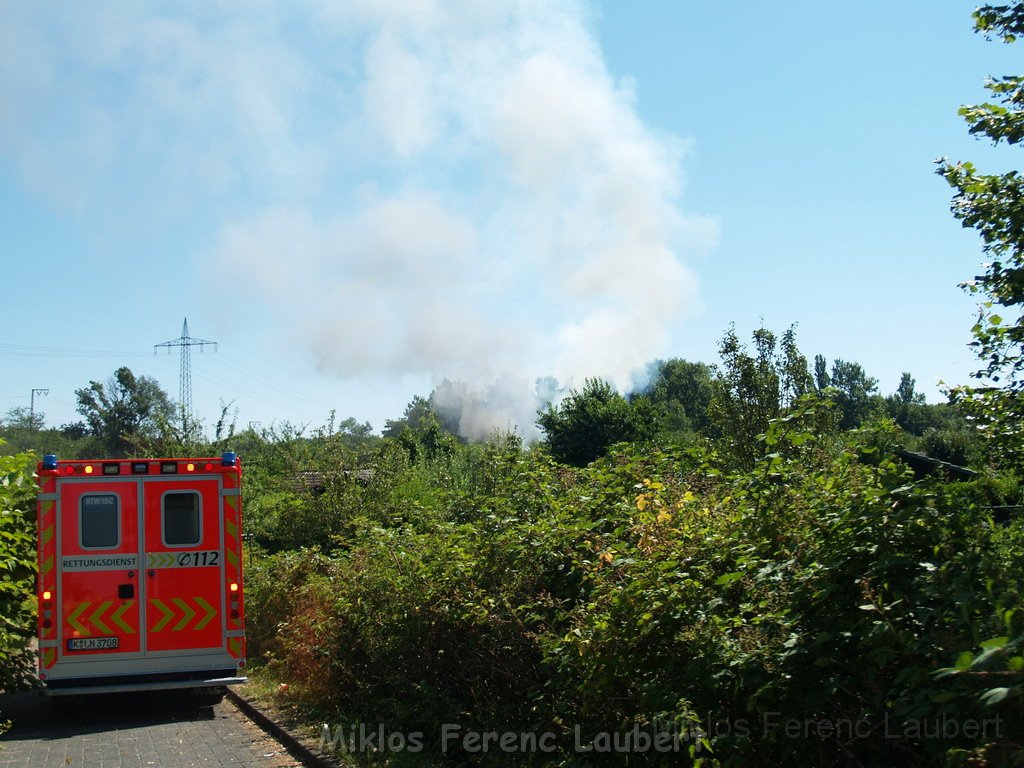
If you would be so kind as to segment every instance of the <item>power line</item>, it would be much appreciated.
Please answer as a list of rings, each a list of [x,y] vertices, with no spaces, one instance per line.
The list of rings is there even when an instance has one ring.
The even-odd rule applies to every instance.
[[[197,369],[194,374],[200,378],[212,383],[225,387],[231,395],[242,395],[274,407],[278,411],[284,411],[304,418],[316,420],[323,418],[324,413],[317,413],[297,407],[293,402],[283,402],[267,395],[255,389],[240,384],[237,377],[224,378],[209,371]]]
[[[321,408],[331,409],[336,407],[329,402],[306,395],[283,383],[270,377],[263,373],[225,355],[219,355],[216,360],[217,364],[244,374],[249,381],[260,384],[281,394],[286,396],[291,400],[303,400],[309,405]]]
[[[134,357],[140,357],[147,356],[142,353],[125,351],[81,349],[38,346],[0,343],[0,356],[15,357],[35,357],[54,358],[65,357],[69,358]]]
[[[241,396],[264,403],[275,411],[285,413],[306,420],[317,421],[323,419],[326,413],[334,409],[330,403],[304,396],[292,388],[242,365],[236,360],[232,361],[225,355],[219,354],[204,362],[219,368],[215,372],[205,366],[193,366],[193,376],[223,389],[223,394],[230,398]],[[274,397],[274,390],[286,396]],[[242,370],[250,373],[240,374]]]

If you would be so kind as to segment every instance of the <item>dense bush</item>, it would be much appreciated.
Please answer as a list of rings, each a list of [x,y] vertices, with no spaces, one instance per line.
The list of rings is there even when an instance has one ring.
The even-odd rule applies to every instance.
[[[35,492],[32,471],[34,457],[30,454],[0,455],[0,692],[15,690],[30,683],[34,658],[28,643],[33,635],[35,614],[33,605],[35,562],[34,511]]]
[[[908,469],[880,447],[897,441],[890,425],[819,439],[830,406],[811,402],[773,423],[761,441],[767,454],[748,471],[730,472],[709,448],[624,450],[582,469],[553,464],[541,450],[521,451],[515,441],[496,441],[451,475],[435,470],[430,502],[393,520],[368,511],[329,554],[283,554],[260,560],[249,581],[253,649],[268,655],[296,703],[340,722],[385,723],[389,730],[421,731],[435,749],[444,722],[475,730],[558,733],[558,753],[520,759],[619,764],[623,756],[599,751],[608,734],[629,735],[678,733],[681,752],[632,751],[630,761],[672,765],[687,757],[721,765],[926,765],[963,760],[995,765],[1021,754],[1012,734],[1024,732],[1019,696],[1022,608],[1012,526],[994,533],[989,514],[975,499],[990,494],[933,480],[913,482]],[[943,723],[988,723],[985,732],[928,735]],[[400,486],[426,469],[408,463],[391,478]],[[594,752],[577,752],[576,740],[598,744]],[[477,762],[488,755],[459,755]]]
[[[622,442],[641,442],[653,438],[659,429],[659,412],[648,399],[641,396],[628,401],[607,381],[592,378],[587,380],[581,391],[572,390],[559,404],[551,404],[538,415],[537,423],[545,433],[547,445],[553,456],[560,461],[577,466],[584,466],[604,454],[612,445]]]

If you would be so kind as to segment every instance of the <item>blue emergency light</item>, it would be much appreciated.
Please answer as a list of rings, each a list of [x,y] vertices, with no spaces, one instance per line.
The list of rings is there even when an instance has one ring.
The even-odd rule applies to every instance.
[[[42,463],[42,470],[56,470],[58,467],[58,457],[54,454],[47,454],[43,456]]]
[[[232,451],[227,451],[222,454],[222,466],[227,467],[233,467],[237,465],[237,454]]]

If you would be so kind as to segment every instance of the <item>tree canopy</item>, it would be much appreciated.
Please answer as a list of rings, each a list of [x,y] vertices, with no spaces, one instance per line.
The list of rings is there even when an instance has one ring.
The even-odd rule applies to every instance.
[[[104,383],[91,381],[88,387],[76,390],[78,403],[77,410],[85,419],[91,434],[99,437],[107,454],[113,457],[123,456],[139,445],[141,439],[155,433],[160,425],[167,422],[173,414],[173,407],[169,398],[155,379],[144,376],[136,377],[129,368],[122,366]]]
[[[713,392],[714,368],[706,363],[675,359],[657,361],[651,365],[650,381],[635,394],[649,399],[661,415],[666,429],[672,433],[705,432],[710,426],[709,409]]]
[[[610,446],[625,441],[641,442],[654,437],[658,430],[658,417],[649,400],[639,397],[630,402],[607,381],[596,378],[587,379],[582,390],[574,390],[557,405],[550,405],[538,415],[537,424],[544,431],[548,447],[556,460],[579,466],[584,466],[605,453]]]
[[[955,191],[950,210],[964,227],[973,228],[980,234],[984,252],[989,258],[981,273],[962,285],[981,300],[977,320],[973,327],[973,345],[983,364],[976,377],[991,381],[999,387],[961,388],[957,394],[981,419],[983,429],[1006,460],[1021,461],[1019,420],[1024,413],[1021,403],[1024,392],[1024,320],[1020,309],[1024,302],[1024,179],[1016,169],[1000,174],[982,173],[971,162],[940,160],[938,171]],[[990,77],[985,86],[994,99],[980,104],[962,106],[958,113],[966,120],[971,134],[991,140],[995,144],[1017,145],[1024,136],[1024,75]],[[1012,44],[1024,30],[1024,1],[1003,5],[984,5],[974,12],[976,31]]]

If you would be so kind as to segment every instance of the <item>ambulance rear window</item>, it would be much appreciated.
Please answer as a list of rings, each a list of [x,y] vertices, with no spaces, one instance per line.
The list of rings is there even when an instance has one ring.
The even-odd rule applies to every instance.
[[[80,541],[82,549],[114,549],[120,545],[120,526],[118,497],[114,494],[91,494],[80,497],[79,518]]]
[[[201,518],[200,495],[195,492],[169,492],[163,495],[162,506],[163,538],[165,546],[191,546],[198,545],[201,540]]]

